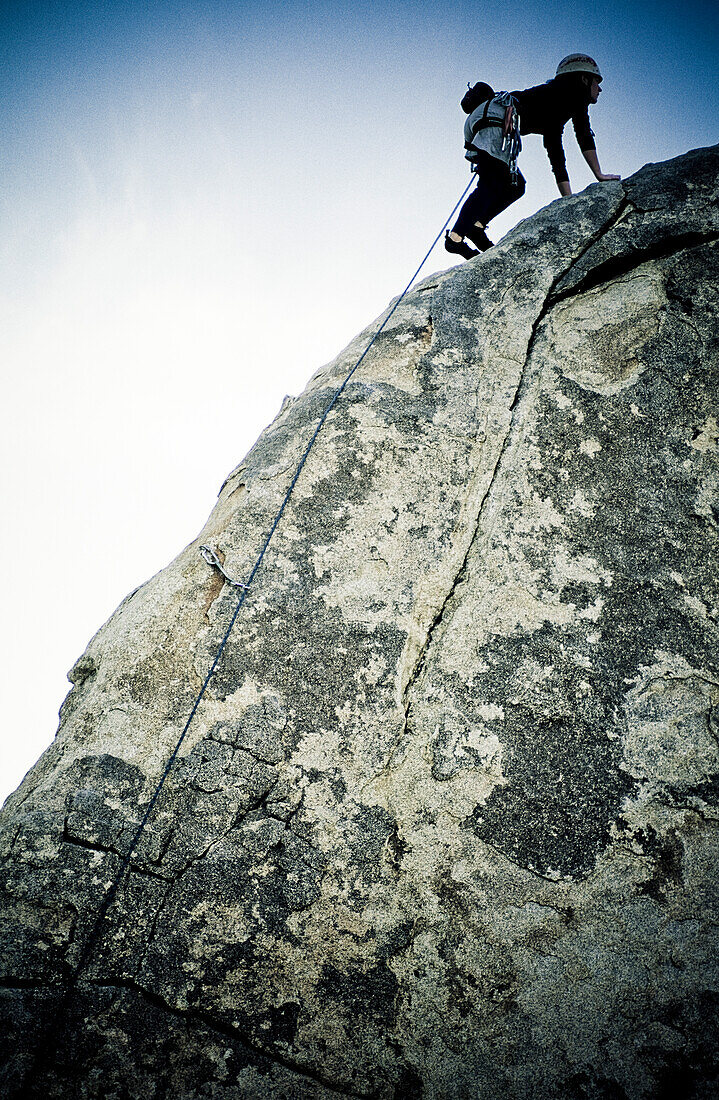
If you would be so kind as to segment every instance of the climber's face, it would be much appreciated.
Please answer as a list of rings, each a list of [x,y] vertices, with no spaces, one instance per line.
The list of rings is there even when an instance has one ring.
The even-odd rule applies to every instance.
[[[596,77],[592,77],[589,86],[590,103],[594,104],[597,102],[601,89],[600,81]]]

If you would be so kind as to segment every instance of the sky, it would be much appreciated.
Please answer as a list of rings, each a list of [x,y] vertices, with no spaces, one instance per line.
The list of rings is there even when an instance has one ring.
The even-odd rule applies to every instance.
[[[580,50],[596,57],[605,79],[591,116],[602,169],[626,177],[641,167],[719,141],[719,20],[713,3],[512,0],[435,2],[176,0],[0,0],[0,371],[0,499],[4,624],[1,636],[0,802],[11,792],[54,737],[68,670],[125,595],[166,565],[198,533],[214,504],[219,487],[278,411],[285,394],[294,394],[400,293],[468,183],[459,102],[468,83],[484,79],[498,89],[524,88],[551,78],[561,57]],[[540,138],[529,136],[519,162],[528,183],[526,195],[489,227],[493,240],[558,196]],[[564,145],[574,191],[594,181],[568,128]],[[437,246],[421,276],[452,266],[453,259]]]

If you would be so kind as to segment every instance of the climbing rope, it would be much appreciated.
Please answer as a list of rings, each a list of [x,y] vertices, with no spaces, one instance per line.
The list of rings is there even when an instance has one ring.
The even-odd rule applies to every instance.
[[[135,852],[193,720],[221,658],[241,609],[287,506],[312,448],[332,409],[407,294],[419,273],[475,181],[473,177],[454,207],[403,291],[396,301],[364,350],[334,393],[326,407],[299,461],[294,474],[262,547],[245,583],[232,578],[226,572],[216,553],[207,545],[200,546],[200,552],[209,565],[217,568],[227,583],[240,589],[238,601],[212,663],[181,733],[121,863],[120,867],[104,898],[92,931],[86,943],[70,981],[70,986],[74,986],[89,960],[101,934],[104,920]]]

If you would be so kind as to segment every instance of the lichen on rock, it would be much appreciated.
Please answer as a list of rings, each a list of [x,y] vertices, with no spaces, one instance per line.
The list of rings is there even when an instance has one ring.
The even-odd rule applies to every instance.
[[[717,321],[719,146],[552,203],[475,261],[421,282],[400,305],[318,436],[208,689],[136,848],[133,839],[237,605],[238,594],[197,552],[209,541],[232,576],[248,576],[326,403],[379,326],[376,321],[290,401],[223,485],[215,510],[195,542],[122,604],[75,666],[56,741],[9,800],[0,819],[4,909],[2,1002],[6,1092],[45,1099],[166,1096],[223,1100],[352,1096],[429,1100],[713,1097],[717,1092],[719,689]],[[126,858],[130,864],[94,943],[98,913]]]

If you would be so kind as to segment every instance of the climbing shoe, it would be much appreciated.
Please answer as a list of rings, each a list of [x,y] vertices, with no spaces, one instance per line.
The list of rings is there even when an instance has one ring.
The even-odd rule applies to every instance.
[[[469,247],[465,241],[455,242],[449,235],[449,231],[445,235],[445,249],[449,252],[459,254],[465,259],[470,259],[478,255],[479,252]]]
[[[485,230],[475,226],[465,234],[468,238],[482,253],[493,246],[493,243],[488,237]]]

